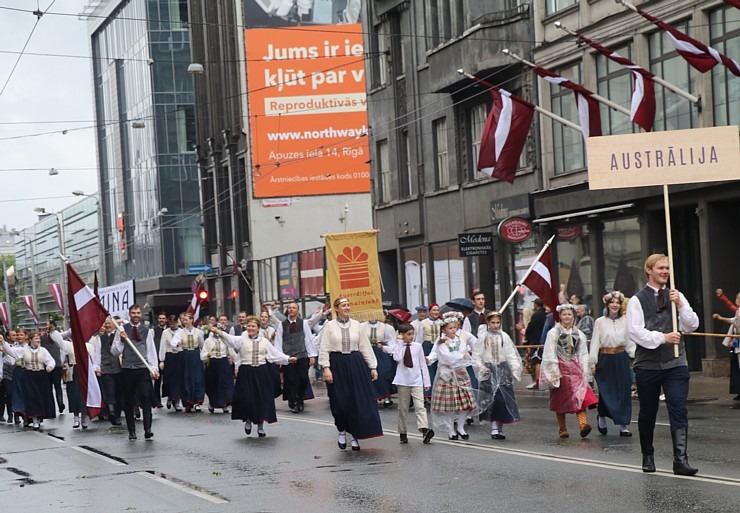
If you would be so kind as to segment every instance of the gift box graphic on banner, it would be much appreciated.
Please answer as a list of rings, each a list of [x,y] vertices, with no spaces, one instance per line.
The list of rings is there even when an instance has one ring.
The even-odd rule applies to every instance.
[[[336,260],[339,268],[340,285],[342,289],[350,289],[370,286],[369,259],[369,255],[358,246],[346,246]]]

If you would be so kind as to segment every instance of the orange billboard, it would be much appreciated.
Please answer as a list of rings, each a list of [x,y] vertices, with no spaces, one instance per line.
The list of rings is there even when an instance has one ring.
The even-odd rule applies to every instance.
[[[276,28],[254,28],[245,30],[249,113],[252,147],[252,169],[255,198],[370,192],[364,52],[360,23],[337,25],[303,26]]]

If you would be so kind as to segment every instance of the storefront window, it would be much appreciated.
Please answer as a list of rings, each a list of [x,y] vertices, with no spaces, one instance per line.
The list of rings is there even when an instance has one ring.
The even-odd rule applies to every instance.
[[[434,301],[441,305],[454,298],[466,297],[465,278],[465,262],[459,255],[459,250],[457,241],[446,243],[433,246],[433,266],[435,289],[435,294]]]
[[[403,255],[405,279],[405,291],[406,295],[405,306],[413,312],[417,306],[428,306],[429,302],[426,274],[426,257],[425,252],[420,248],[403,249]]]
[[[619,290],[629,297],[633,296],[640,289],[643,282],[642,257],[640,238],[640,226],[636,217],[631,218],[605,221],[603,225],[603,245],[605,286],[607,291]]]
[[[574,294],[582,297],[584,303],[589,303],[593,294],[591,279],[590,235],[588,225],[583,224],[562,227],[557,229],[556,247],[557,251],[557,274],[559,287],[565,286],[567,297]]]

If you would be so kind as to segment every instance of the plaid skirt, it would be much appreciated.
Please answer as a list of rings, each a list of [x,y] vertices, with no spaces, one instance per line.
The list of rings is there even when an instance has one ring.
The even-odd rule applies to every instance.
[[[432,393],[432,410],[440,412],[447,412],[470,411],[476,408],[474,392],[466,368],[460,368],[452,370],[439,366]]]

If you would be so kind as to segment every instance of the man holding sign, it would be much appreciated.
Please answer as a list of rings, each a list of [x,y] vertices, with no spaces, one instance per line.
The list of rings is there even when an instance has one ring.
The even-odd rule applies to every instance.
[[[626,318],[629,337],[637,344],[634,367],[640,404],[638,423],[643,462],[642,467],[643,472],[655,472],[653,436],[661,391],[665,394],[673,443],[674,457],[673,468],[674,474],[692,476],[699,471],[689,465],[686,452],[688,423],[686,405],[690,376],[681,333],[694,332],[699,324],[699,319],[682,293],[666,287],[670,274],[669,258],[662,254],[653,254],[646,259],[644,267],[648,282],[646,287],[635,295],[628,304]],[[678,312],[678,331],[673,327],[671,302],[675,304]],[[673,349],[678,344],[679,352]]]

